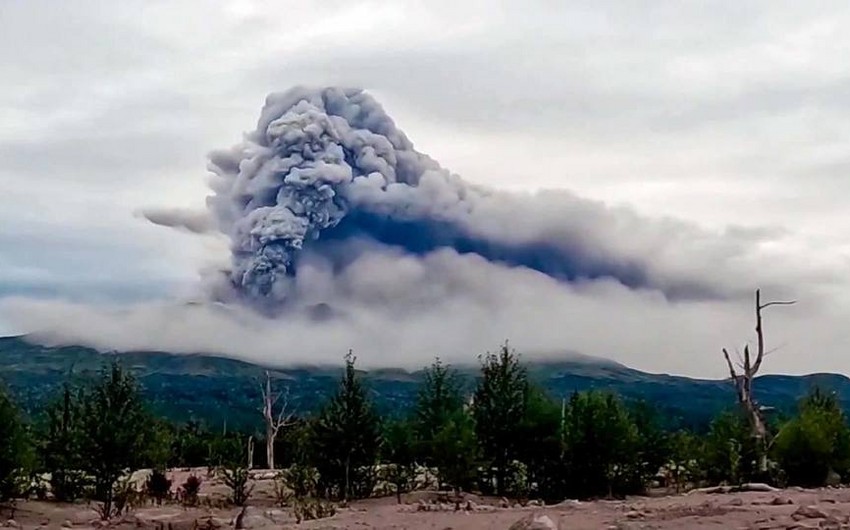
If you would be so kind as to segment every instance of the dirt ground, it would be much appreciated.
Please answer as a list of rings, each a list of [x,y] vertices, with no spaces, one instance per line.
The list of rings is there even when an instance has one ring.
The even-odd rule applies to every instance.
[[[637,497],[620,501],[566,502],[553,506],[503,506],[503,500],[466,495],[462,504],[447,503],[433,492],[417,492],[404,496],[402,504],[389,497],[358,502],[337,511],[334,517],[297,523],[288,509],[274,506],[272,481],[258,472],[254,492],[242,519],[243,528],[364,529],[427,529],[444,530],[509,529],[522,518],[545,515],[562,530],[637,529],[804,529],[808,528],[850,529],[850,489],[786,490],[769,493],[686,494],[657,497]],[[106,527],[120,529],[143,528],[168,530],[232,528],[241,509],[221,507],[220,500],[226,491],[217,478],[206,478],[201,490],[207,500],[198,508],[185,508],[177,504],[137,507],[128,514],[107,524],[98,521],[95,511],[85,504],[64,505],[52,502],[34,501],[19,502],[12,513],[7,510],[3,513],[0,526],[28,529],[83,529]],[[182,481],[187,472],[174,472],[175,483]]]

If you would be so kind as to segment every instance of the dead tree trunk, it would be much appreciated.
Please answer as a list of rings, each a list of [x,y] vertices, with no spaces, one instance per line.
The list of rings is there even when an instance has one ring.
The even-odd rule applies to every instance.
[[[263,412],[266,428],[266,446],[267,464],[269,469],[275,469],[274,450],[274,442],[281,428],[288,426],[292,424],[292,413],[287,413],[288,403],[288,386],[284,393],[272,394],[271,381],[270,373],[266,371],[266,378],[265,385],[261,385],[263,400]],[[274,410],[281,397],[283,397],[279,412],[275,414]]]
[[[731,379],[735,386],[738,401],[748,420],[759,451],[758,470],[763,473],[767,470],[766,440],[767,430],[760,408],[753,395],[753,381],[759,370],[766,354],[763,329],[762,310],[774,305],[791,305],[797,301],[773,301],[765,303],[761,302],[760,290],[756,290],[755,297],[757,348],[754,359],[750,352],[749,345],[745,345],[743,353],[743,359],[738,358],[738,372],[726,348],[722,350],[730,372]]]

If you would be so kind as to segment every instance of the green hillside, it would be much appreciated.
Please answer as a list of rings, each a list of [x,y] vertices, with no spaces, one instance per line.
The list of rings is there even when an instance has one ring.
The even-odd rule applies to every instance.
[[[226,423],[235,428],[254,428],[259,422],[259,384],[265,368],[251,363],[207,355],[178,355],[160,352],[139,352],[103,355],[92,349],[78,346],[50,348],[30,343],[18,337],[0,338],[0,379],[29,414],[35,416],[69,376],[80,379],[96,371],[114,356],[133,371],[156,412],[175,421],[198,420],[214,426]],[[577,390],[604,389],[618,393],[628,401],[644,400],[659,408],[669,426],[703,427],[715,414],[735,404],[730,381],[697,379],[638,371],[613,362],[565,354],[563,361],[535,362],[528,365],[531,376],[555,398],[562,398]],[[838,392],[845,410],[850,410],[850,378],[835,374],[814,374],[805,376],[768,375],[759,378],[755,385],[760,404],[777,408],[779,414],[793,411],[797,400],[815,385]],[[341,367],[302,367],[271,371],[290,388],[292,403],[299,412],[306,413],[318,407],[332,391],[341,372]],[[414,402],[422,372],[384,369],[364,373],[379,409],[386,413],[403,413]],[[472,365],[459,368],[469,386],[473,384],[478,367]]]

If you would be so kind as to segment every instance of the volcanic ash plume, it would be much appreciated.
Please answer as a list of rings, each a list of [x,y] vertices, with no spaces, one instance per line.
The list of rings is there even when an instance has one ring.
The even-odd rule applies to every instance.
[[[534,195],[497,192],[467,184],[418,151],[373,98],[361,90],[333,88],[313,89],[300,87],[268,96],[257,126],[239,145],[210,154],[213,195],[207,198],[215,226],[231,240],[232,263],[228,282],[239,297],[261,305],[276,306],[297,297],[295,286],[300,263],[309,254],[321,255],[335,273],[343,271],[363,253],[386,249],[407,256],[424,256],[446,248],[460,255],[473,254],[500,266],[528,268],[564,282],[609,277],[628,287],[657,289],[670,297],[700,297],[716,294],[679,264],[691,261],[669,258],[691,251],[693,260],[741,250],[735,241],[711,237],[686,225],[647,221],[626,210],[613,210],[565,192],[547,192]],[[505,163],[516,167],[518,180],[522,178],[523,164],[519,153],[505,153]],[[677,249],[669,247],[671,228],[678,234]]]

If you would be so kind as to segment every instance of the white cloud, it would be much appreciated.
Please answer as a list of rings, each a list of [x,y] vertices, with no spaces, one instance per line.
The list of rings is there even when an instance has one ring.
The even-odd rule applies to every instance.
[[[103,349],[153,349],[181,352],[211,352],[275,364],[334,363],[351,347],[365,366],[419,367],[438,355],[453,362],[474,362],[477,354],[497,347],[506,338],[533,359],[569,350],[610,358],[641,368],[706,376],[723,376],[720,347],[738,348],[751,336],[750,308],[740,302],[716,301],[671,303],[657,292],[631,290],[607,280],[566,285],[529,270],[504,268],[471,255],[461,256],[446,249],[420,259],[379,252],[365,254],[341,276],[321,273],[321,266],[298,278],[311,283],[311,292],[324,281],[324,293],[333,296],[335,318],[313,320],[305,307],[276,318],[268,318],[241,307],[216,304],[183,304],[170,301],[114,307],[12,298],[0,303],[0,313],[9,321],[34,333],[47,342],[88,344]],[[801,355],[824,370],[841,367],[821,352],[805,350],[814,344],[834,348],[849,336],[839,327],[825,326],[811,331],[806,318],[812,308],[802,305],[772,312],[765,322],[770,346],[784,346],[770,360],[768,370],[808,371],[798,363]],[[838,315],[850,316],[845,307]]]

